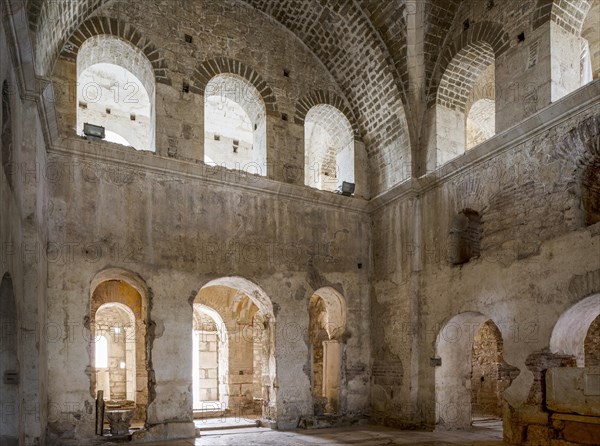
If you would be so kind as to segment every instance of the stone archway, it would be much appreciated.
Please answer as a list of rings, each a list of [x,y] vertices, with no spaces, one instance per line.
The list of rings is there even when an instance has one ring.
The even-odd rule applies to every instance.
[[[578,367],[585,367],[585,343],[586,337],[593,322],[600,314],[600,294],[596,294],[581,300],[566,311],[561,315],[553,329],[550,341],[550,350],[552,354],[569,355],[575,358]]]
[[[201,411],[211,406],[218,406],[218,410],[226,410],[229,405],[229,345],[227,328],[223,319],[216,310],[200,303],[193,303],[193,369],[192,373],[193,379],[193,411]]]
[[[110,404],[119,407],[134,408],[134,421],[145,422],[147,417],[147,410],[150,398],[150,379],[152,375],[151,369],[150,346],[147,334],[149,324],[148,289],[143,280],[134,273],[119,269],[108,269],[97,274],[92,281],[90,289],[90,344],[89,348],[90,364],[92,372],[90,376],[90,393],[95,398],[101,385],[110,385],[110,378],[124,379],[116,393],[105,394],[105,401],[110,397]],[[103,371],[96,367],[96,342],[102,336],[111,336],[110,343],[119,351],[109,356],[113,362],[108,368],[108,381],[103,384],[98,381]],[[101,315],[108,309],[107,318]],[[122,369],[122,372],[110,371],[114,369]],[[116,359],[122,352],[122,360]],[[127,325],[122,325],[128,320]]]
[[[344,359],[344,341],[343,336],[346,329],[346,303],[344,297],[331,287],[323,287],[314,292],[309,302],[309,313],[310,321],[309,332],[311,347],[311,384],[315,415],[336,414],[343,412],[344,405],[343,401]]]
[[[499,417],[503,391],[508,387],[516,376],[517,369],[505,363],[502,358],[502,335],[495,323],[487,316],[478,312],[465,312],[452,317],[441,329],[436,340],[436,353],[442,364],[435,369],[436,423],[439,427],[447,429],[467,429],[471,427],[473,416],[482,416],[486,411],[485,416]],[[486,410],[477,402],[478,390],[480,394],[485,393]],[[480,388],[474,387],[474,378],[478,381]]]
[[[269,297],[259,286],[242,277],[225,277],[208,282],[202,287],[194,300],[194,305],[204,305],[218,314],[227,333],[228,347],[228,364],[227,377],[221,377],[220,390],[228,392],[219,396],[219,402],[226,401],[226,412],[245,418],[260,417],[274,420],[276,405],[275,319],[273,306]]]

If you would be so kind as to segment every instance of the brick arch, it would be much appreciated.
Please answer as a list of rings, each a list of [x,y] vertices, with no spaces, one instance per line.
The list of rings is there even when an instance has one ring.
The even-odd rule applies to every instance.
[[[134,27],[122,21],[106,17],[93,17],[84,22],[70,37],[60,53],[60,57],[72,61],[76,61],[79,50],[85,41],[92,37],[103,35],[113,36],[125,40],[141,51],[146,57],[152,66],[156,82],[168,85],[172,84],[169,74],[168,66],[165,59],[161,53],[153,43]]]
[[[220,74],[234,74],[240,76],[254,86],[260,94],[264,102],[266,109],[268,115],[278,115],[278,107],[276,98],[271,88],[254,69],[237,60],[225,57],[218,57],[204,62],[197,66],[192,77],[193,87],[191,91],[198,94],[204,94],[207,84],[216,76]]]
[[[547,22],[552,21],[556,23],[564,29],[574,34],[579,35],[586,17],[594,0],[538,0],[536,7],[533,14],[533,29],[535,30]]]
[[[438,64],[436,69],[428,91],[427,101],[429,106],[433,105],[436,101],[440,83],[444,74],[456,56],[467,51],[471,48],[480,49],[487,46],[491,47],[494,58],[497,58],[510,48],[510,38],[501,25],[497,23],[486,21],[476,23],[458,37],[443,50],[438,59]]]
[[[304,125],[305,119],[307,114],[311,108],[317,105],[326,104],[334,107],[340,111],[348,120],[351,125],[355,138],[356,139],[360,139],[360,134],[356,120],[353,113],[346,105],[344,100],[339,96],[332,92],[321,90],[317,90],[309,93],[299,100],[297,101],[294,122],[300,125]]]

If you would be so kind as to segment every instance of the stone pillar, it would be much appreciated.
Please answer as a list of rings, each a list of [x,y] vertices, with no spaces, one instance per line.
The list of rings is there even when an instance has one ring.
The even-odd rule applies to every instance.
[[[327,412],[338,413],[340,406],[340,394],[341,378],[342,356],[342,344],[337,340],[323,341],[324,354],[323,355],[323,395],[327,398],[328,402]]]
[[[279,115],[267,115],[267,177],[272,180],[299,185],[304,185],[304,126],[287,121],[283,121]]]
[[[359,198],[370,199],[369,186],[368,157],[365,144],[362,141],[354,140],[354,180],[356,185],[355,192],[355,196]]]

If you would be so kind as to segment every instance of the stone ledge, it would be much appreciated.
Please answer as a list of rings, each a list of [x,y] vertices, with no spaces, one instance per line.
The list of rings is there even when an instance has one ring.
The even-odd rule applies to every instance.
[[[555,413],[550,416],[551,420],[569,421],[581,423],[591,424],[595,424],[600,425],[600,417],[587,416],[581,415],[567,414]]]

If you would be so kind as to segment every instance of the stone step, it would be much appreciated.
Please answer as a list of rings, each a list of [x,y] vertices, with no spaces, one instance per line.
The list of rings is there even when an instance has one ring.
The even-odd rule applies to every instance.
[[[199,420],[195,420],[195,427],[196,437],[200,437],[201,433],[204,433],[212,431],[229,430],[234,429],[253,428],[260,427],[260,420],[256,420],[239,418],[226,418],[218,417],[220,418],[215,418]]]

